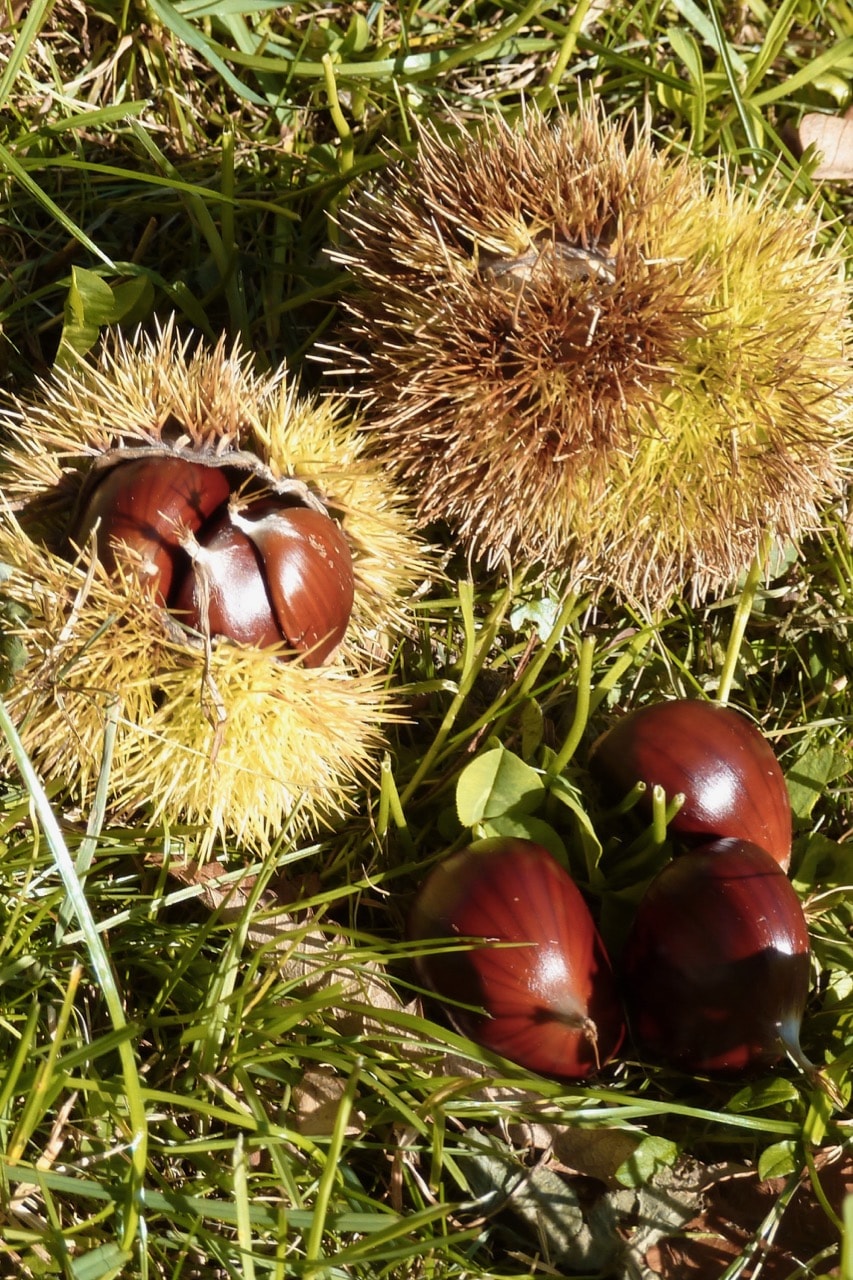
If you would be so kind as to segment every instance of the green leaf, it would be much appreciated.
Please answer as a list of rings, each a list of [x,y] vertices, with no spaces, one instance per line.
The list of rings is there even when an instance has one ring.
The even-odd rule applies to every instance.
[[[798,1162],[796,1157],[797,1143],[790,1140],[783,1140],[768,1147],[762,1152],[758,1162],[758,1175],[762,1181],[769,1178],[786,1177],[795,1172],[798,1167]]]
[[[568,856],[565,844],[555,829],[543,820],[533,815],[501,815],[482,824],[484,836],[501,836],[531,840],[545,847],[564,868],[568,865]]]
[[[56,359],[57,366],[66,367],[73,362],[73,353],[84,355],[93,347],[98,338],[101,326],[112,312],[113,298],[110,286],[95,273],[75,266],[72,272],[72,281],[65,301],[63,330]]]
[[[183,18],[176,8],[165,0],[151,0],[151,7],[165,27],[180,41],[192,48],[208,61],[212,69],[242,98],[258,106],[266,106],[265,100],[254,92],[237,77],[216,50],[216,46],[201,32]]]
[[[121,1249],[116,1243],[109,1243],[75,1258],[71,1265],[71,1274],[74,1280],[114,1280],[132,1259],[133,1254]]]
[[[141,276],[112,286],[97,272],[75,266],[72,270],[72,278],[64,309],[64,324],[56,360],[58,366],[66,366],[74,361],[75,356],[85,355],[97,342],[101,328],[128,319],[141,319],[150,308],[153,298],[153,286],[147,277]]]
[[[834,888],[844,888],[850,884],[851,871],[849,846],[840,844],[819,832],[815,832],[795,844],[795,870],[791,880],[799,893],[806,894],[819,889],[824,891]]]
[[[50,216],[91,253],[111,267],[111,260],[99,247],[68,215],[63,209],[44,192],[17,157],[0,142],[0,170],[8,173],[47,211]]]
[[[653,1135],[646,1135],[625,1162],[616,1170],[615,1178],[621,1185],[632,1188],[638,1187],[649,1181],[661,1168],[673,1165],[679,1154],[677,1145],[667,1139]]]
[[[602,846],[583,804],[580,794],[562,774],[552,778],[550,794],[568,808],[573,816],[576,833],[582,848],[588,877],[593,879],[602,854]]]
[[[122,322],[126,325],[135,325],[145,319],[153,306],[154,298],[154,287],[148,275],[141,275],[112,286],[114,305],[114,316],[110,323]]]
[[[539,774],[511,751],[499,746],[475,758],[463,771],[458,780],[456,791],[457,812],[463,826],[470,826],[509,814],[518,815],[532,812],[539,806],[544,794],[544,785]]]
[[[748,78],[744,91],[745,96],[749,97],[755,92],[762,80],[774,63],[788,38],[791,28],[795,22],[800,0],[782,0],[768,27],[763,40],[759,45],[750,65]]]
[[[366,19],[363,15],[357,14],[352,17],[340,47],[341,54],[349,56],[363,52],[370,42],[370,28]]]
[[[675,0],[675,7],[682,17],[697,33],[703,41],[717,52],[721,57],[723,52],[719,36],[713,24],[709,19],[705,10],[693,0]],[[734,48],[728,48],[727,52],[733,68],[739,74],[745,74],[747,69],[746,64]]]
[[[790,100],[806,86],[816,83],[826,72],[845,62],[853,56],[853,37],[848,36],[820,54],[806,60],[805,64],[797,72],[759,93],[754,94],[751,101],[753,107],[760,110],[769,104],[783,98]]]
[[[740,1113],[749,1113],[798,1101],[800,1096],[798,1090],[790,1081],[780,1078],[767,1078],[751,1083],[737,1092],[728,1102],[728,1110]]]
[[[812,1092],[808,1109],[803,1125],[802,1132],[803,1140],[815,1148],[819,1147],[823,1142],[832,1119],[834,1103],[825,1091],[816,1089]]]
[[[560,612],[560,602],[557,598],[546,596],[540,599],[524,600],[514,606],[510,614],[510,624],[516,632],[526,631],[529,623],[541,638],[547,637],[553,630]]]
[[[849,769],[850,753],[834,743],[817,743],[808,748],[788,773],[786,778],[794,816],[804,820],[809,818],[816,803],[822,796],[828,783],[844,775]]]
[[[706,78],[704,70],[701,51],[697,42],[691,33],[678,27],[668,29],[667,35],[670,45],[687,69],[693,91],[688,106],[690,112],[692,127],[692,146],[696,152],[700,154],[705,131],[706,103]]]
[[[0,108],[5,105],[12,91],[17,76],[26,63],[27,55],[31,45],[36,41],[47,22],[54,7],[55,0],[40,0],[27,6],[22,10],[25,20],[17,33],[11,49],[5,55],[5,64],[0,80]]]

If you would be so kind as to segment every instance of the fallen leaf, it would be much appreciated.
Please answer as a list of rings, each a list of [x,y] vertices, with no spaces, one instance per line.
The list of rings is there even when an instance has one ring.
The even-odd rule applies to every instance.
[[[550,1265],[595,1274],[609,1274],[621,1256],[622,1243],[617,1230],[617,1220],[605,1196],[596,1193],[592,1198],[584,1194],[583,1180],[567,1179],[554,1172],[543,1160],[528,1168],[520,1161],[518,1153],[494,1135],[486,1135],[471,1128],[462,1139],[469,1150],[457,1152],[456,1159],[465,1174],[472,1192],[478,1197],[478,1209],[486,1218],[514,1219],[541,1257]],[[507,1230],[517,1238],[518,1229],[508,1223]]]
[[[821,113],[807,113],[801,120],[797,133],[798,142],[803,151],[813,145],[821,158],[811,177],[818,180],[853,181],[853,119]]]
[[[293,1120],[296,1130],[306,1136],[327,1136],[333,1133],[340,1103],[346,1088],[345,1079],[333,1073],[330,1069],[317,1068],[307,1070],[292,1092]],[[350,1137],[364,1132],[364,1115],[353,1107],[345,1133]]]
[[[657,1241],[647,1252],[646,1261],[653,1276],[665,1280],[716,1280],[736,1258],[741,1257],[754,1238],[761,1224],[771,1212],[786,1184],[784,1179],[759,1180],[754,1170],[747,1168],[718,1177],[704,1189],[701,1210],[675,1235]],[[819,1203],[807,1178],[801,1183],[783,1214],[772,1241],[756,1249],[753,1265],[747,1265],[741,1273],[744,1280],[760,1274],[762,1280],[786,1280],[809,1259],[827,1250],[830,1255],[821,1262],[820,1275],[837,1275],[838,1232]],[[834,1158],[826,1151],[816,1156],[822,1188],[835,1212],[840,1214],[843,1198],[853,1187],[853,1161]]]
[[[380,964],[372,961],[356,964],[350,958],[351,948],[345,939],[313,916],[295,913],[292,902],[300,896],[298,885],[272,885],[260,897],[246,931],[247,944],[264,948],[278,958],[282,976],[287,982],[299,983],[303,994],[310,995],[329,988],[335,1026],[342,1035],[366,1035],[380,1041],[384,1029],[381,1011],[414,1010],[414,1003],[404,1006]],[[252,897],[255,878],[247,875],[234,881],[221,864],[210,861],[203,863],[170,864],[170,874],[182,883],[199,887],[199,901],[226,923],[241,921]]]
[[[616,1186],[615,1173],[633,1153],[642,1139],[642,1134],[605,1126],[587,1129],[573,1126],[541,1123],[512,1124],[507,1127],[507,1134],[515,1145],[528,1145],[541,1151],[549,1151],[553,1161],[557,1161],[561,1171],[595,1179],[607,1185]]]

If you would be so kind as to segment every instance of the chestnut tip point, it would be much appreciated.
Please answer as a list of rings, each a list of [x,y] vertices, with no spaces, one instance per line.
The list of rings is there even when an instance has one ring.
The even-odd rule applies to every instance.
[[[431,872],[414,901],[409,919],[409,937],[422,941],[459,936],[476,939],[478,944],[451,959],[432,950],[415,959],[421,979],[448,1005],[448,1015],[458,1030],[485,1047],[533,1071],[561,1078],[581,1079],[598,1070],[615,1056],[624,1038],[624,1019],[610,962],[583,896],[568,874],[544,847],[526,839],[499,838],[482,839],[441,861]],[[460,1009],[460,999],[480,1013]]]
[[[700,844],[669,862],[648,886],[638,906],[621,958],[622,982],[635,1040],[652,1056],[690,1071],[726,1074],[772,1066],[786,1055],[809,1075],[813,1069],[800,1048],[799,1033],[809,990],[809,933],[801,903],[783,868],[765,848],[738,838],[726,838]]]

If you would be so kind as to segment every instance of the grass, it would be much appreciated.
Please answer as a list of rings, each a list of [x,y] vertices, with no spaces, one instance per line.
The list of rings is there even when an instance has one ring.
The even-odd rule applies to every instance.
[[[594,888],[616,937],[659,848],[647,837],[636,877],[591,876],[590,843],[606,832],[584,769],[590,743],[616,709],[672,694],[721,694],[753,713],[779,750],[797,817],[793,878],[807,905],[815,951],[803,1046],[849,1098],[853,1040],[850,883],[853,559],[843,515],[828,514],[822,530],[771,578],[697,608],[684,600],[653,622],[616,605],[564,604],[544,584],[475,574],[451,557],[446,582],[418,600],[389,677],[410,707],[348,822],[294,844],[285,833],[263,864],[228,846],[199,878],[183,864],[197,837],[179,826],[120,825],[105,802],[81,813],[63,779],[39,779],[15,750],[0,794],[0,1275],[88,1280],[209,1277],[425,1280],[644,1273],[639,1218],[676,1237],[702,1205],[686,1173],[691,1162],[775,1175],[771,1198],[716,1268],[719,1276],[851,1277],[850,1208],[833,1170],[850,1170],[850,1116],[789,1066],[739,1081],[701,1080],[627,1055],[590,1084],[555,1083],[493,1058],[447,1027],[436,1004],[421,1001],[404,932],[407,903],[431,861],[468,838],[454,806],[469,761],[499,744],[546,780],[537,815],[566,845],[578,875]],[[593,88],[611,115],[637,114],[715,173],[730,164],[740,182],[777,176],[791,200],[812,199],[852,250],[850,186],[814,183],[785,140],[804,110],[843,111],[853,69],[853,17],[843,0],[548,5],[544,3],[306,4],[39,1],[6,5],[0,20],[0,376],[7,391],[26,388],[70,348],[85,353],[105,327],[147,327],[174,310],[181,330],[243,338],[264,369],[288,360],[309,387],[322,382],[312,349],[332,332],[346,282],[324,251],[337,237],[336,211],[354,182],[385,165],[393,147],[410,148],[417,120],[519,114],[523,100],[570,109]],[[783,1236],[796,1187],[820,1223],[815,1235]],[[779,1253],[761,1262],[761,1241],[782,1231]],[[14,643],[6,634],[4,654],[14,681]]]

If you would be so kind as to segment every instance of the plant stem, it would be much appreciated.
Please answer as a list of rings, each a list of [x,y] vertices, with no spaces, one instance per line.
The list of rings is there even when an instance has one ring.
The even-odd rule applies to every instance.
[[[584,637],[581,644],[578,668],[576,706],[572,724],[560,750],[552,761],[547,771],[547,777],[553,777],[561,774],[571,760],[585,730],[588,718],[591,694],[591,682],[594,648],[594,641],[592,637]]]
[[[398,839],[404,848],[413,851],[414,847],[408,828],[408,823],[400,799],[393,773],[391,758],[387,753],[380,764],[380,793],[376,827],[377,835],[381,838],[385,837],[392,821],[398,835]]]
[[[324,82],[330,115],[338,134],[341,145],[340,156],[340,171],[345,174],[352,168],[354,156],[352,130],[343,113],[338,93],[333,61],[331,55],[326,52],[322,59]]]
[[[608,671],[598,684],[590,697],[589,711],[595,711],[613,687],[637,660],[638,656],[651,640],[655,632],[654,627],[649,627],[637,633],[633,638],[625,651]]]
[[[770,550],[771,543],[770,534],[764,533],[758,550],[748,573],[736,607],[717,693],[717,700],[720,705],[726,705],[730,695],[741,647],[760,581],[765,569]]]
[[[459,582],[460,606],[464,622],[465,640],[462,659],[462,670],[456,692],[433,740],[412,777],[400,796],[399,801],[403,809],[433,765],[451,731],[462,706],[472,690],[475,680],[487,657],[506,612],[515,594],[517,583],[511,583],[502,594],[481,632],[477,633],[474,619],[473,604],[474,592],[472,582]]]
[[[562,80],[568,64],[575,52],[579,33],[590,7],[591,0],[579,0],[575,7],[555,62],[549,74],[544,88],[537,97],[537,105],[540,110],[546,110],[557,102],[557,90]]]

